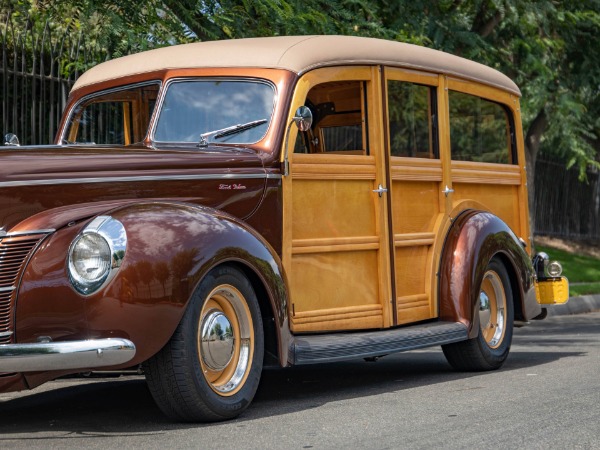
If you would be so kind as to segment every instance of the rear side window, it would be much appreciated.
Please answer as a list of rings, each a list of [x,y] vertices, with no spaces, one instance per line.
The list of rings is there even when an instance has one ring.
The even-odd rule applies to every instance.
[[[516,164],[516,158],[514,152],[512,125],[508,111],[500,104],[471,95],[455,91],[449,91],[451,147],[452,160],[508,164]]]
[[[389,80],[387,86],[390,148],[391,156],[429,158],[437,158],[438,154],[435,129],[436,117],[435,89],[431,87],[402,81]]]

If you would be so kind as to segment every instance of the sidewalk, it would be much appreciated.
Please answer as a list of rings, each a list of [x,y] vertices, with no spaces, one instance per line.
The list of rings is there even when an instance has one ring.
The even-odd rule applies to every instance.
[[[548,309],[548,316],[568,315],[586,313],[600,310],[600,293],[595,295],[588,295],[577,297],[571,297],[566,304],[551,306]]]

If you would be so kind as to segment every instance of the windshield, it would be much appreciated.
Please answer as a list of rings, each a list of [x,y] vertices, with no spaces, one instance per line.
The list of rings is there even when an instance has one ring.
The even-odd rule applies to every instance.
[[[63,137],[63,143],[72,144],[95,144],[128,145],[143,141],[148,131],[148,125],[154,109],[160,85],[159,83],[129,86],[125,88],[108,91],[85,99],[74,108],[71,114],[67,128],[67,132]]]
[[[262,139],[268,129],[274,106],[275,92],[273,86],[265,82],[246,80],[211,80],[190,80],[173,82],[169,85],[163,102],[154,137],[157,142],[176,142],[200,144],[204,145],[208,142],[225,143],[255,143]]]

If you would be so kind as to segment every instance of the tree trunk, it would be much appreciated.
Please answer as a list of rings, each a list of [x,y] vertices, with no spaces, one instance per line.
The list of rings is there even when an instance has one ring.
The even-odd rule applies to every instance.
[[[535,166],[539,150],[541,138],[547,127],[548,123],[546,113],[543,107],[537,115],[529,127],[525,139],[525,151],[527,175],[528,199],[530,222],[530,232],[533,237],[535,230]]]

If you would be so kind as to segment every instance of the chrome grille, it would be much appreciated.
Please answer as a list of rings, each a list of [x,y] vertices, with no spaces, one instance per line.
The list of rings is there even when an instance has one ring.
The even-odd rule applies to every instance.
[[[23,270],[27,258],[38,243],[46,234],[37,234],[28,235],[10,235],[0,238],[0,345],[11,342],[11,333],[14,316],[14,309],[18,282]]]

